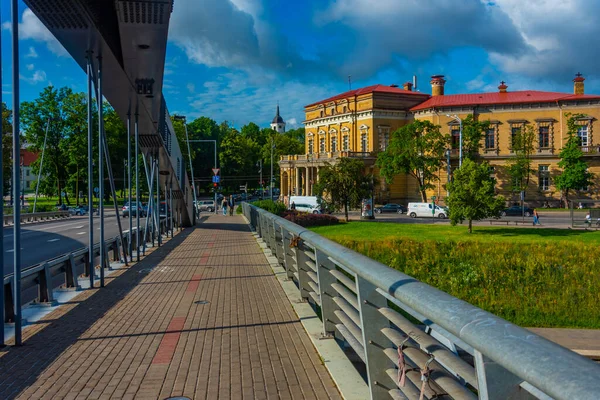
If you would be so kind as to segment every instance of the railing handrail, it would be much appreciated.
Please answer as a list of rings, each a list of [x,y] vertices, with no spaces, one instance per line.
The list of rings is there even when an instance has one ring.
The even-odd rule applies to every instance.
[[[251,210],[270,220],[319,251],[334,259],[336,264],[341,265],[409,307],[449,332],[484,355],[525,381],[547,394],[561,399],[592,398],[600,392],[600,379],[589,379],[594,373],[600,376],[600,366],[589,360],[563,347],[503,319],[387,266],[262,209],[246,203],[248,217]]]

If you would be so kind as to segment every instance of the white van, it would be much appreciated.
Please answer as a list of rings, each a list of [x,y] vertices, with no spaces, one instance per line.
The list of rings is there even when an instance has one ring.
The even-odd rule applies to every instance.
[[[292,203],[297,211],[310,213],[317,214],[322,213],[316,196],[290,196],[289,203],[289,208],[292,209]]]
[[[422,217],[434,217],[444,219],[448,217],[448,211],[446,208],[436,205],[435,206],[435,210],[433,210],[433,203],[408,203],[408,209],[407,213],[411,218]]]

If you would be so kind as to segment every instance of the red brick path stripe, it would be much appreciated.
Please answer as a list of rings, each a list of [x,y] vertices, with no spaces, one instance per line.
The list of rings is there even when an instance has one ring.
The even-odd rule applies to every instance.
[[[156,353],[152,361],[152,364],[169,364],[173,356],[182,330],[185,322],[186,317],[173,317],[162,340]]]
[[[198,287],[202,276],[200,275],[194,275],[189,283],[187,287],[186,292],[194,292],[196,291]]]

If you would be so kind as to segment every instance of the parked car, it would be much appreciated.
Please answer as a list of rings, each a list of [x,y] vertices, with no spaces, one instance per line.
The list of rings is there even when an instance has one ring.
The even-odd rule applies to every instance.
[[[68,207],[69,208],[66,204],[61,204],[57,206],[57,211],[68,211]]]
[[[376,207],[374,211],[378,214],[385,213],[395,213],[402,214],[406,212],[406,208],[402,205],[393,203],[390,203],[380,207]]]
[[[448,217],[448,209],[441,206],[435,205],[435,209],[433,208],[434,206],[432,203],[409,203],[407,213],[411,218],[422,217],[434,217],[444,219]]]
[[[77,216],[82,215],[86,215],[87,213],[87,209],[82,206],[77,206],[75,207],[70,207],[68,210],[71,215],[75,215]]]
[[[140,217],[145,217],[146,215],[146,211],[143,206],[142,203],[138,202],[137,205],[135,202],[130,208],[129,202],[126,202],[123,207],[122,210],[122,218],[126,218],[130,216],[137,216],[137,211],[139,207],[140,211]]]
[[[525,217],[529,217],[533,215],[533,209],[526,207],[522,208],[521,206],[515,205],[517,206],[512,206],[501,211],[500,214],[502,216],[520,216],[524,215]]]
[[[198,200],[197,203],[197,208],[198,212],[204,212],[202,211],[210,212],[214,212],[215,210],[215,205],[214,200]]]
[[[85,211],[86,214],[89,213],[89,206],[87,205],[82,205],[80,206],[83,211]],[[93,213],[97,212],[97,208],[94,207],[92,210]]]
[[[311,213],[313,214],[317,214],[321,213],[321,208],[318,203],[317,196],[291,196],[289,200],[290,209],[293,203],[296,211]]]

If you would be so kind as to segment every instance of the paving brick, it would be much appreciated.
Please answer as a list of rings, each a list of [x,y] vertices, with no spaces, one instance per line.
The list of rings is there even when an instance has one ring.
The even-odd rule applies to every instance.
[[[0,349],[0,398],[105,399],[151,399],[181,396],[199,399],[339,399],[339,394],[270,268],[262,251],[241,217],[211,216],[195,229],[185,230],[148,255],[140,262],[120,271],[108,281],[106,288],[83,291],[73,301],[47,316],[43,322],[27,328],[24,332],[24,346]]]

